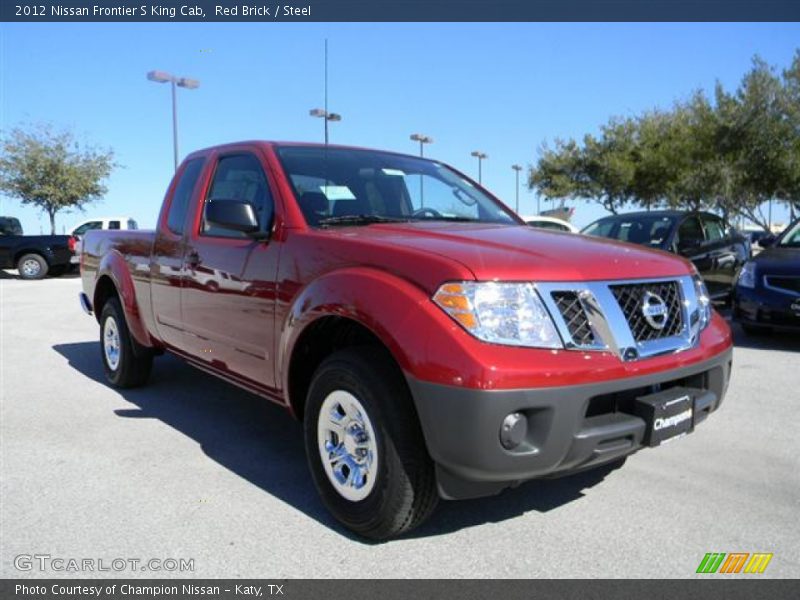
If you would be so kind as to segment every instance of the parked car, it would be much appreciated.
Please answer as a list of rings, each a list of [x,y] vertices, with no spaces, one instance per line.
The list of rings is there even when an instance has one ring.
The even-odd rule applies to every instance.
[[[714,301],[728,300],[732,293],[736,275],[750,255],[749,246],[745,238],[719,216],[705,212],[692,212],[661,210],[614,215],[600,219],[583,229],[581,233],[633,243],[678,254],[690,260],[703,277]]]
[[[744,265],[738,277],[733,304],[733,315],[746,331],[753,333],[775,329],[800,331],[800,220],[793,222],[779,237],[765,237],[758,243],[766,249]]]
[[[99,323],[102,367],[111,386],[127,387],[145,384],[155,355],[168,351],[213,374],[275,402],[303,421],[306,452],[312,477],[325,506],[348,528],[368,538],[384,539],[416,527],[431,514],[439,498],[456,499],[491,495],[524,481],[619,462],[633,452],[694,431],[722,402],[731,369],[732,337],[727,323],[712,309],[705,285],[690,263],[660,251],[531,228],[479,184],[440,162],[380,151],[305,144],[247,142],[195,151],[181,164],[166,194],[155,231],[88,231],[83,242],[81,304]],[[210,284],[223,271],[236,285]]]
[[[18,219],[11,217],[0,217],[0,268],[4,269],[13,268],[17,269],[22,279],[41,279],[47,275],[58,276],[64,273],[69,266],[75,249],[75,239],[70,236],[54,235],[25,236]]]
[[[579,229],[569,222],[558,218],[538,215],[540,216],[523,216],[522,219],[530,226],[542,229],[574,233],[578,233]]]
[[[72,260],[73,264],[78,263],[81,251],[81,238],[87,231],[94,230],[134,230],[138,229],[138,224],[132,217],[102,217],[84,221],[73,227],[70,234],[77,240],[75,255]]]

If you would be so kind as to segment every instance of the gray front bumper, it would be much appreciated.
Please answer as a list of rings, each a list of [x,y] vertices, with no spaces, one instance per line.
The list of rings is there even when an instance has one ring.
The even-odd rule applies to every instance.
[[[720,406],[726,390],[730,374],[732,349],[709,360],[692,366],[641,377],[563,387],[491,391],[461,388],[423,382],[407,376],[430,455],[436,463],[440,494],[446,498],[464,498],[490,495],[525,480],[565,474],[610,462],[632,453],[641,448],[646,425],[644,419],[616,409],[616,398],[628,397],[638,392],[642,395],[654,390],[654,385],[666,389],[680,385],[702,390],[695,404],[695,425]],[[527,420],[527,435],[521,445],[509,451],[500,444],[500,428],[505,417],[512,412],[522,413]],[[613,408],[603,411],[600,407],[610,404]]]

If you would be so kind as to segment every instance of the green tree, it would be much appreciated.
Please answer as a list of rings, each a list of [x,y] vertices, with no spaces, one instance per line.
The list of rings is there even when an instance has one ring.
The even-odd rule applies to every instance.
[[[49,215],[52,235],[56,233],[55,216],[61,209],[82,208],[84,204],[98,200],[108,190],[103,183],[115,166],[112,151],[81,146],[72,133],[66,131],[54,132],[51,128],[41,126],[28,132],[20,128],[12,129],[0,143],[0,191],[18,199],[24,204],[33,205]]]
[[[603,127],[599,138],[589,135],[585,136],[581,146],[573,140],[557,140],[554,148],[541,147],[538,163],[529,172],[528,187],[550,200],[561,198],[597,200],[608,211],[616,213],[626,205],[631,198],[631,185],[633,173],[630,160],[633,143],[634,124],[631,120],[615,119]]]
[[[614,118],[601,128],[599,136],[587,135],[581,141],[558,142],[553,149],[544,148],[529,175],[528,186],[548,198],[590,199],[599,202],[613,214],[629,204],[648,208],[664,206],[686,210],[717,209],[727,217],[742,215],[767,229],[769,223],[764,211],[765,203],[774,200],[785,202],[793,215],[800,212],[800,54],[798,50],[791,65],[779,75],[772,67],[757,57],[735,91],[729,93],[718,83],[712,101],[703,92],[697,91],[686,101],[676,103],[670,110],[652,110],[633,118]]]
[[[784,108],[787,120],[787,126],[791,134],[791,139],[786,150],[784,176],[780,182],[777,192],[778,197],[789,205],[792,219],[800,216],[800,49],[795,54],[792,64],[782,74]]]

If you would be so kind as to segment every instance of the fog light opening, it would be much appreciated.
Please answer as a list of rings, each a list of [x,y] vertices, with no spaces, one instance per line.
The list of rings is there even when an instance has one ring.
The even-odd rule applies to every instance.
[[[501,443],[504,448],[508,450],[512,450],[518,447],[526,438],[528,427],[527,420],[523,414],[519,412],[515,412],[507,415],[504,419],[501,426],[499,434]]]

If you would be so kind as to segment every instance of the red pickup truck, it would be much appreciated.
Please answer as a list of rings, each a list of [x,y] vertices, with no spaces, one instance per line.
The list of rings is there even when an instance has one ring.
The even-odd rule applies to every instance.
[[[167,191],[155,231],[91,231],[86,234],[81,259],[83,308],[99,320],[104,370],[111,385],[129,387],[146,383],[154,356],[168,350],[200,368],[281,405],[303,421],[309,470],[325,505],[347,528],[373,539],[386,539],[418,526],[431,512],[439,500],[488,496],[529,479],[563,474],[621,460],[635,451],[686,435],[721,405],[733,360],[730,328],[711,307],[706,287],[690,263],[673,255],[628,244],[530,228],[496,198],[461,173],[437,161],[381,151],[294,143],[244,142],[194,152],[182,163]]]

